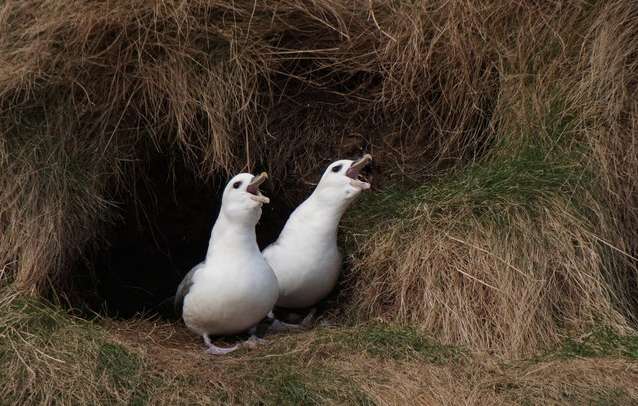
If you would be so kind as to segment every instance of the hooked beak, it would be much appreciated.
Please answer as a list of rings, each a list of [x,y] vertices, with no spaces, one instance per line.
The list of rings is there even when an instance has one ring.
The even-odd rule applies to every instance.
[[[269,178],[266,172],[262,172],[262,173],[254,177],[245,190],[250,194],[250,198],[256,201],[261,203],[268,204],[270,200],[269,198],[261,194],[259,187],[262,184]]]
[[[361,158],[353,163],[350,167],[346,172],[346,176],[350,178],[350,184],[355,187],[362,189],[370,189],[370,184],[366,180],[360,173],[363,168],[370,162],[372,161],[372,157],[370,154],[366,154]]]
[[[365,167],[368,163],[372,161],[372,156],[369,154],[365,154],[363,157],[356,161],[352,164],[348,171],[356,171],[358,172]]]

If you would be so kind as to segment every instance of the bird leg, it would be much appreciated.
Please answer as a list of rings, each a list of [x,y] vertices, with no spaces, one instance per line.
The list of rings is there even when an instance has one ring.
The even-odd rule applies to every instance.
[[[214,345],[207,334],[204,334],[203,337],[205,345],[208,347],[206,351],[208,354],[215,355],[224,355],[234,351],[238,349],[240,347],[237,344],[231,347],[227,348],[219,347]]]
[[[313,307],[309,313],[304,318],[300,324],[302,326],[306,328],[309,328],[312,324],[315,318],[316,313],[317,309],[316,307]]]
[[[297,330],[309,328],[313,320],[314,316],[316,312],[316,308],[313,308],[303,320],[298,324],[293,324],[284,322],[275,318],[273,312],[269,312],[267,316],[272,322],[269,328],[269,330],[277,332],[281,332],[293,330]]]
[[[240,345],[253,349],[257,347],[259,345],[266,344],[268,341],[264,339],[260,338],[255,334],[253,333],[252,332],[250,338],[245,341]]]
[[[281,332],[300,329],[300,325],[287,323],[279,320],[275,318],[274,314],[272,311],[267,314],[267,318],[271,321],[271,325],[267,329],[275,332]]]
[[[299,330],[303,328],[300,324],[293,324],[284,322],[277,319],[273,319],[271,325],[269,326],[269,330],[276,332],[282,332],[294,330]]]

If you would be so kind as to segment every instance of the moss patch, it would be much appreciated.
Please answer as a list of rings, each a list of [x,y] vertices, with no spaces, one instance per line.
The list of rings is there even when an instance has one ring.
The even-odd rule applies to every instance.
[[[141,365],[141,361],[139,357],[132,353],[122,346],[114,343],[106,342],[100,346],[98,352],[96,373],[98,376],[105,375],[119,387],[132,389],[136,382],[136,378],[140,371]]]
[[[562,357],[623,357],[633,359],[638,359],[638,335],[619,335],[612,330],[608,328],[601,327],[593,331],[578,338],[569,338],[565,342],[555,354]]]
[[[415,357],[436,364],[440,364],[457,360],[465,353],[459,347],[446,346],[424,336],[413,328],[387,324],[370,324],[355,328],[340,329],[336,331],[319,333],[320,340],[325,341],[329,340],[341,347],[341,351],[364,352],[371,356],[386,359],[402,360]]]
[[[308,366],[298,362],[282,363],[278,362],[269,364],[263,371],[264,374],[257,378],[257,384],[265,393],[266,404],[281,405],[316,405],[330,403],[342,403],[366,405],[373,404],[358,388],[356,384],[341,372],[327,365],[318,365]]]

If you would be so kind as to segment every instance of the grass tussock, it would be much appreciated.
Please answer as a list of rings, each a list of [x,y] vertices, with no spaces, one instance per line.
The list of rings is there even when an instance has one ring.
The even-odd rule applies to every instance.
[[[588,186],[591,176],[574,161],[556,161],[534,149],[520,152],[513,157],[478,163],[460,173],[454,173],[427,186],[409,190],[388,192],[385,199],[370,198],[360,209],[357,216],[376,219],[379,224],[358,238],[347,299],[360,318],[376,317],[415,324],[448,342],[514,354],[528,353],[558,342],[568,331],[603,322],[623,331],[631,325],[632,297],[615,290],[608,280],[626,283],[623,272],[611,275],[604,255],[609,255],[608,247],[601,243],[586,209],[597,202],[583,184]],[[387,206],[396,212],[387,221]],[[364,219],[353,218],[353,224],[362,224]]]
[[[88,321],[72,318],[62,310],[2,289],[0,304],[1,311],[0,332],[2,339],[0,346],[0,383],[3,395],[3,401],[7,404],[86,404],[117,403],[133,398],[141,366],[140,360],[135,355],[119,344],[108,339],[103,329]]]
[[[635,187],[636,155],[631,153],[635,147],[636,100],[627,91],[638,77],[635,55],[629,51],[638,39],[638,10],[626,1],[582,8],[579,19],[564,26],[564,14],[553,14],[543,21],[528,20],[525,27],[548,35],[518,37],[519,48],[503,55],[511,57],[501,70],[500,96],[490,122],[495,129],[485,154],[470,164],[435,177],[429,184],[390,188],[377,196],[370,196],[350,219],[348,240],[354,249],[346,301],[358,318],[379,318],[415,325],[447,342],[519,356],[559,343],[565,335],[602,322],[619,332],[635,328],[637,280],[635,233],[638,223]],[[555,27],[550,36],[541,26]],[[536,54],[526,52],[537,48]]]

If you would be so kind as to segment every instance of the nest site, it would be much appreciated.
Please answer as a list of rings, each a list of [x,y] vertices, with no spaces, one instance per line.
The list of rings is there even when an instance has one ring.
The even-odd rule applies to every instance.
[[[6,288],[118,317],[153,313],[205,251],[221,186],[234,172],[267,170],[273,180],[265,191],[274,198],[257,229],[261,245],[273,240],[288,214],[309,192],[328,162],[369,152],[375,157],[374,188],[345,216],[340,235],[347,258],[346,271],[330,311],[343,325],[354,326],[373,321],[407,326],[447,344],[514,357],[528,356],[599,324],[619,333],[634,333],[638,311],[638,203],[637,102],[634,96],[638,79],[638,11],[632,2],[617,0],[602,4],[550,2],[373,2],[324,0],[313,2],[100,2],[86,0],[67,5],[51,0],[6,1],[0,8],[0,281]],[[3,304],[10,307],[16,296],[7,293]]]

